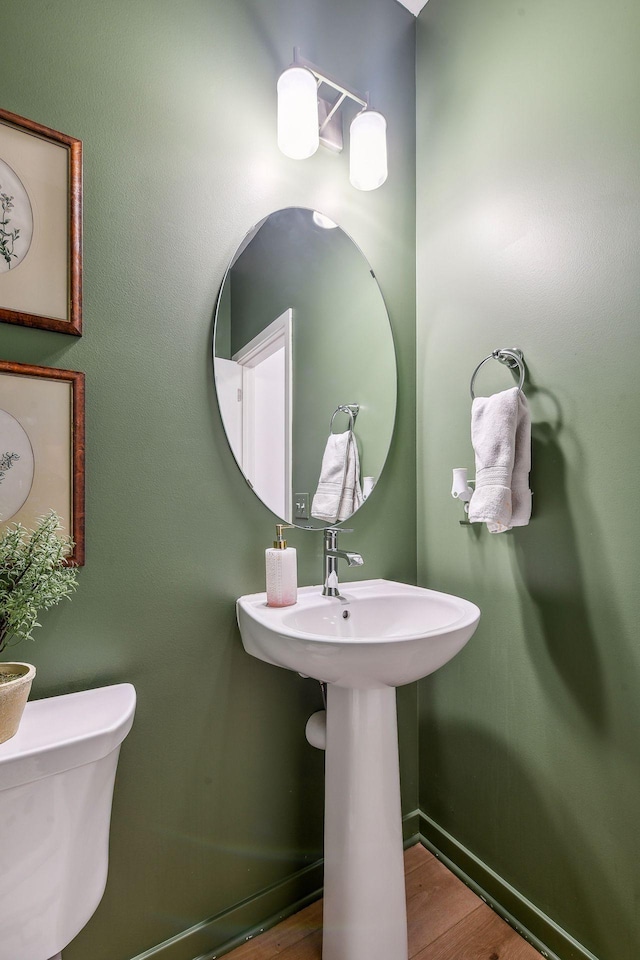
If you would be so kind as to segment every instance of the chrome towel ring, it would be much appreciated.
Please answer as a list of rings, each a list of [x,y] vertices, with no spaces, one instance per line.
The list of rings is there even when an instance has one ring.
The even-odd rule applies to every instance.
[[[470,391],[471,399],[475,400],[474,389],[474,385],[475,379],[482,365],[491,359],[495,359],[513,369],[518,369],[520,377],[518,387],[519,394],[522,392],[526,371],[523,353],[519,348],[501,348],[495,350],[488,356],[483,359],[477,366],[473,372],[470,383]]]
[[[359,404],[341,404],[336,409],[331,417],[330,426],[330,434],[333,433],[333,425],[335,417],[340,413],[346,414],[349,418],[349,430],[353,432],[354,425],[360,409]]]

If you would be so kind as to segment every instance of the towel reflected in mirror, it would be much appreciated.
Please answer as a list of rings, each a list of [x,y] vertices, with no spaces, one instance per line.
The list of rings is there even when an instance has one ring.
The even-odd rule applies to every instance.
[[[363,496],[360,481],[360,463],[356,438],[352,430],[348,430],[343,433],[329,435],[323,456],[318,486],[312,502],[311,517],[332,523],[348,519],[363,504]]]

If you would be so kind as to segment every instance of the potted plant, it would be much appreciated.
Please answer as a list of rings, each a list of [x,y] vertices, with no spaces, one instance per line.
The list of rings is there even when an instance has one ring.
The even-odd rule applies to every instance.
[[[32,639],[33,630],[40,625],[37,620],[39,610],[46,610],[70,595],[76,586],[77,571],[72,567],[66,566],[65,558],[74,544],[69,538],[59,535],[62,528],[60,517],[52,511],[47,515],[39,519],[35,530],[29,531],[19,523],[8,526],[0,536],[0,654],[7,648],[22,640]],[[17,731],[35,674],[35,667],[27,663],[15,662],[0,662],[0,743],[10,739]]]

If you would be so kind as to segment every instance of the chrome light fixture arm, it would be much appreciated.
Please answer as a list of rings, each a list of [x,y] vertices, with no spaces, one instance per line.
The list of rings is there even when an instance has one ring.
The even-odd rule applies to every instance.
[[[343,148],[343,134],[342,123],[338,113],[344,104],[346,100],[351,100],[363,110],[367,109],[369,105],[368,94],[363,95],[346,87],[324,72],[316,65],[300,56],[299,48],[295,47],[293,63],[289,67],[302,67],[309,71],[315,78],[319,92],[318,97],[318,117],[320,142],[334,152],[341,152]],[[324,84],[338,95],[332,102],[320,96],[320,89]]]
[[[331,87],[340,95],[334,106],[331,115],[340,107],[343,101],[347,98],[353,101],[365,109],[369,108],[369,97],[368,93],[362,94],[346,87],[324,72],[314,64],[306,60],[300,56],[299,47],[294,47],[294,59],[291,66],[302,66],[307,68],[315,76],[319,86],[324,83]],[[330,117],[327,117],[326,123]]]

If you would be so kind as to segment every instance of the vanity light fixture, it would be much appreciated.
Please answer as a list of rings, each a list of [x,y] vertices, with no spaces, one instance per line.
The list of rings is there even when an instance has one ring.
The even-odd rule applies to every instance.
[[[361,95],[349,89],[323,73],[314,65],[302,59],[295,47],[293,63],[280,75],[277,86],[278,98],[278,146],[285,155],[293,159],[305,159],[313,155],[321,143],[335,152],[341,152],[343,148],[342,115],[340,111],[347,100],[362,108],[350,124],[350,183],[359,190],[372,190],[382,185],[387,177],[386,120],[379,112],[370,109],[368,95]],[[321,88],[327,88],[326,97],[321,94]]]

